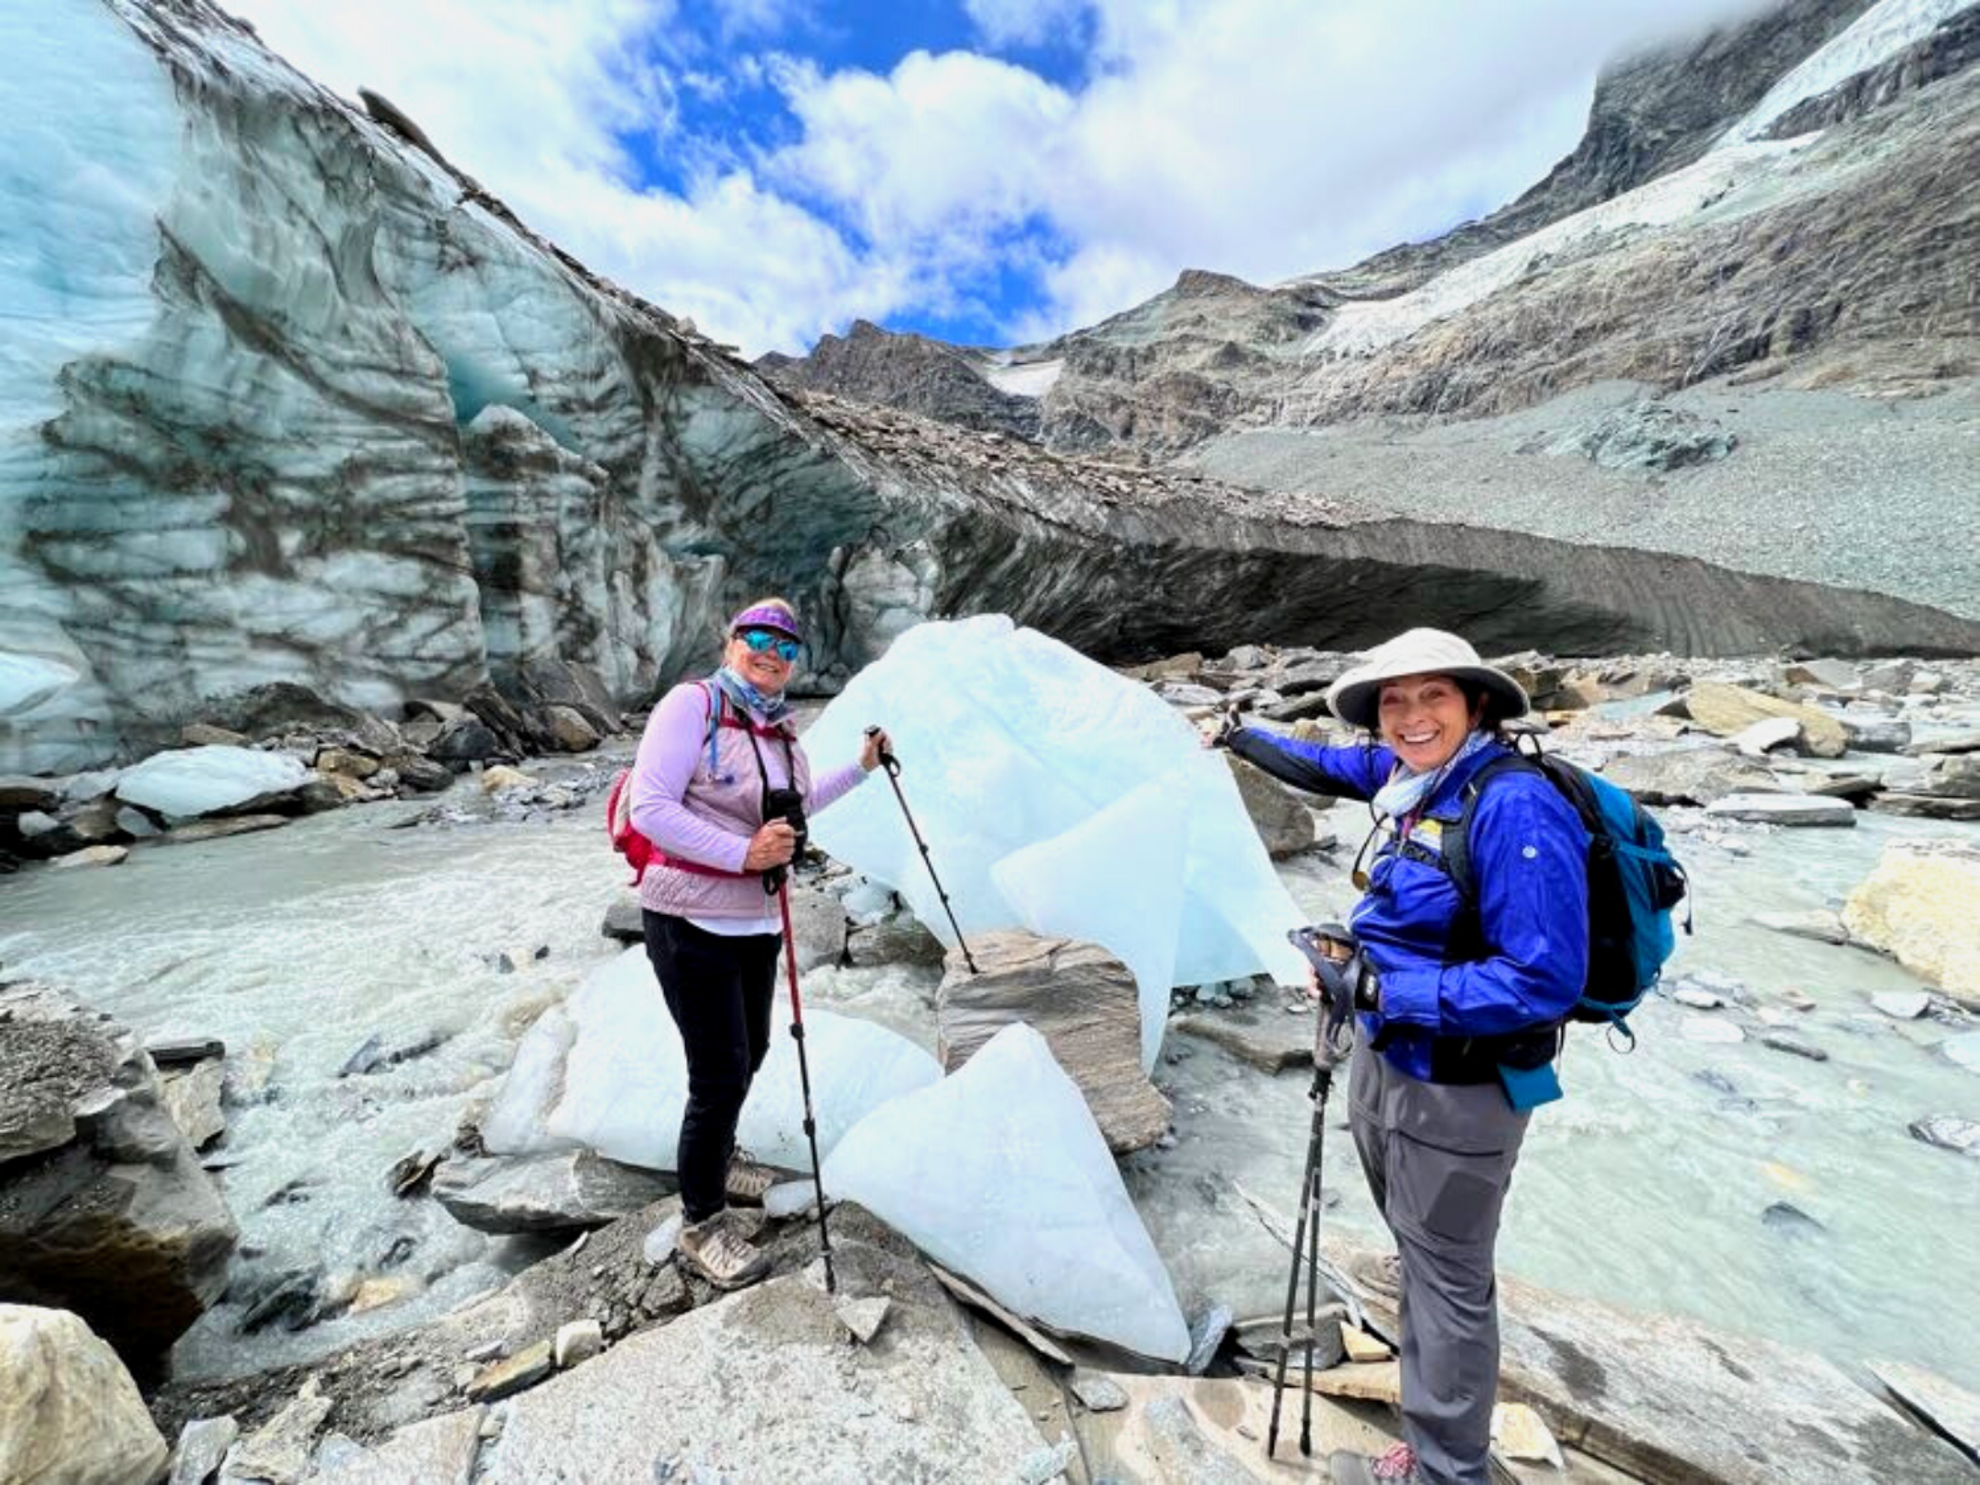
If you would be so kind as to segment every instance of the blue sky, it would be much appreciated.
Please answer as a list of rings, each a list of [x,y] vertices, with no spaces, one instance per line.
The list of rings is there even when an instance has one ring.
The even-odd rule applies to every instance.
[[[857,0],[829,6],[786,0],[225,0],[296,66],[347,97],[363,84],[385,93],[532,224],[592,266],[749,353],[799,351],[858,317],[978,344],[1013,344],[1043,338],[1132,306],[1195,266],[1266,282],[1337,266],[1485,212],[1535,181],[1579,138],[1598,65],[1619,53],[1753,9],[1755,0],[978,0]]]

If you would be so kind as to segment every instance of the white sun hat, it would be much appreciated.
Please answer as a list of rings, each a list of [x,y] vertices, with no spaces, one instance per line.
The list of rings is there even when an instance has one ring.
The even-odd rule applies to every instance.
[[[1490,720],[1505,720],[1526,715],[1531,705],[1525,690],[1510,675],[1485,663],[1471,644],[1455,634],[1431,628],[1413,628],[1391,639],[1371,651],[1364,660],[1341,675],[1328,690],[1325,701],[1338,719],[1369,731],[1377,730],[1379,691],[1384,681],[1417,675],[1445,675],[1481,686],[1490,698],[1486,714]]]

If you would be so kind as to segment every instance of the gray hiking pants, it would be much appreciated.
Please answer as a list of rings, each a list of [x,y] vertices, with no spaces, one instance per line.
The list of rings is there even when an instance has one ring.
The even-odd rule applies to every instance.
[[[1357,1045],[1351,1068],[1350,1119],[1353,1138],[1375,1202],[1395,1237],[1401,1261],[1400,1371],[1405,1440],[1416,1450],[1419,1471],[1431,1482],[1488,1482],[1490,1423],[1500,1363],[1494,1249],[1501,1211],[1529,1115],[1514,1111],[1499,1083],[1460,1086],[1425,1083],[1396,1070],[1381,1055]]]

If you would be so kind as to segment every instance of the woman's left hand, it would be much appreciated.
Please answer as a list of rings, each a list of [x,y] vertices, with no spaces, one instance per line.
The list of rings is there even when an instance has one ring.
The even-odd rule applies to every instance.
[[[876,730],[865,735],[859,758],[859,763],[863,770],[869,773],[879,766],[882,754],[891,752],[891,741],[885,730]]]

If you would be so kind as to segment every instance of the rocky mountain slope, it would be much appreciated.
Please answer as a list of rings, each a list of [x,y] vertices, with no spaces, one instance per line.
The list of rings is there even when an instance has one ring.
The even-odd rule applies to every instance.
[[[1260,637],[1334,645],[1365,643],[1407,615],[1466,628],[1484,645],[1744,651],[1796,644],[1834,652],[1980,650],[1980,625],[1894,597],[1839,592],[1689,561],[1572,547],[1226,484],[1199,473],[1063,458],[1009,432],[975,433],[773,385],[681,321],[598,277],[534,234],[381,99],[365,113],[308,82],[206,0],[97,0],[9,38],[23,95],[14,114],[38,130],[0,218],[0,298],[15,325],[0,386],[0,771],[60,772],[146,751],[225,695],[295,681],[336,703],[389,713],[419,697],[456,700],[491,681],[521,700],[530,666],[554,661],[593,673],[620,704],[635,704],[710,652],[721,613],[758,591],[790,592],[813,618],[813,671],[828,688],[920,617],[1000,609],[1109,659]],[[1230,301],[1289,365],[1343,322],[1330,290],[1262,291],[1201,275],[1140,321],[1126,315],[1084,355],[1161,365],[1170,326],[1208,347]],[[1249,407],[1248,393],[1209,420],[1178,418],[1192,440]],[[1185,370],[1216,397],[1219,349]],[[1908,140],[1901,105],[1865,122]],[[1952,170],[1967,134],[1938,144]],[[871,364],[861,335],[843,361]],[[1301,392],[1318,417],[1330,394]]]
[[[1712,483],[1711,508],[1760,512],[1771,530],[1810,524],[1826,539],[1794,545],[1763,536],[1728,543],[1710,520],[1645,534],[1644,545],[1786,576],[1875,587],[1980,615],[1980,568],[1960,557],[1972,512],[1972,479],[1957,451],[1975,432],[1980,235],[1971,185],[1980,168],[1980,12],[1969,0],[1791,0],[1739,25],[1615,66],[1600,80],[1582,143],[1541,182],[1503,209],[1427,243],[1398,246],[1354,267],[1265,288],[1194,271],[1148,303],[1048,344],[1001,352],[961,351],[990,387],[1036,396],[1042,441],[1055,448],[1188,461],[1225,478],[1323,494],[1358,511],[1487,525],[1571,540],[1642,524],[1685,479]],[[1587,440],[1565,395],[1624,383],[1655,428],[1688,418],[1658,400],[1690,387],[1718,392],[1719,441],[1708,457],[1646,455],[1626,483],[1609,478],[1618,460],[1571,461],[1536,481],[1544,509],[1507,513],[1499,496],[1534,472],[1511,454]],[[1924,419],[1932,454],[1897,482],[1844,480],[1833,466],[1884,407],[1924,397],[1953,409]],[[1473,435],[1496,455],[1449,481],[1437,462],[1450,425],[1523,416],[1519,436]],[[1763,412],[1781,393],[1853,393],[1857,406],[1838,420]],[[822,364],[774,370],[871,401],[903,401],[876,380],[837,384]]]

